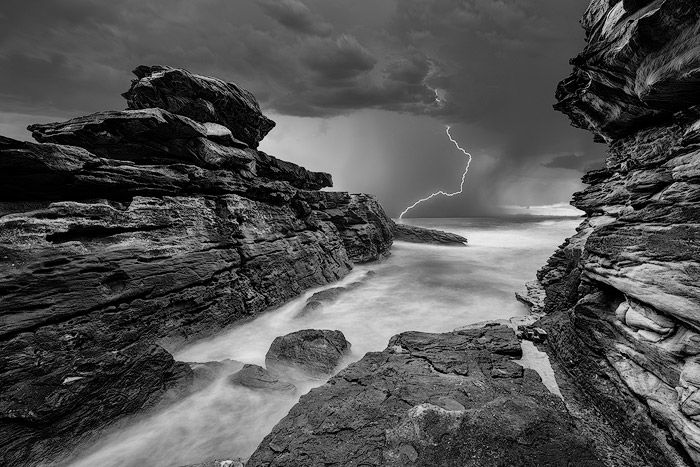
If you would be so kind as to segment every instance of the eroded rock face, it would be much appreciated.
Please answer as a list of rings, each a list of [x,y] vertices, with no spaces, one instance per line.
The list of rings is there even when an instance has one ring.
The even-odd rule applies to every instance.
[[[589,45],[574,61],[574,74],[557,89],[558,109],[569,115],[575,125],[589,129],[610,146],[605,167],[588,173],[583,180],[590,186],[575,195],[572,204],[587,213],[587,219],[537,275],[546,292],[545,309],[551,315],[545,318],[552,355],[558,358],[561,378],[570,379],[569,407],[583,416],[600,435],[598,440],[623,445],[628,457],[610,453],[609,460],[619,465],[683,465],[700,463],[700,427],[696,406],[695,363],[700,355],[700,119],[700,73],[700,4],[690,0],[624,1],[593,0],[583,19]],[[596,416],[584,406],[592,403],[603,417]]]
[[[31,126],[39,143],[22,142],[0,137],[0,379],[0,438],[9,441],[0,445],[0,464],[11,466],[51,462],[72,446],[98,432],[106,424],[187,392],[203,369],[174,361],[169,352],[191,339],[210,334],[234,322],[279,305],[307,289],[333,282],[347,274],[353,264],[387,256],[392,240],[391,221],[373,197],[317,190],[331,184],[330,175],[316,173],[256,151],[253,147],[271,127],[252,96],[230,84],[171,69],[156,71],[150,66],[128,93],[134,110],[99,113],[61,123]],[[180,100],[175,92],[186,88]],[[145,108],[150,103],[164,107]]]
[[[341,362],[344,357],[349,354],[351,345],[340,330],[324,330],[306,329],[275,338],[268,351],[265,358],[265,366],[272,374],[294,378],[300,375],[316,378],[323,378],[331,375]]]
[[[129,109],[138,109],[161,108],[176,114],[185,116],[199,122],[209,122],[221,124],[228,128],[234,137],[255,149],[268,132],[274,127],[275,123],[261,113],[258,102],[252,94],[232,83],[228,83],[218,79],[194,74],[186,70],[157,65],[148,67],[142,65],[133,70],[138,79],[133,81],[130,89],[122,95],[127,99]]]
[[[513,331],[508,327],[496,325],[444,334],[409,332],[393,337],[385,351],[369,353],[331,379],[329,383],[302,396],[300,401],[263,441],[248,462],[248,466],[330,465],[425,466],[431,465],[490,466],[513,465],[571,465],[592,466],[603,465],[589,447],[587,439],[578,433],[561,400],[547,390],[534,370],[525,369],[512,360],[521,355],[521,349]]]

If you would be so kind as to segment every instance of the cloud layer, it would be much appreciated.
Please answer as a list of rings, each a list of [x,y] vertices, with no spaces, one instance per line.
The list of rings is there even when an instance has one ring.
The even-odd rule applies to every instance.
[[[0,122],[13,136],[21,132],[8,121],[13,114],[37,119],[62,118],[101,110],[124,108],[120,94],[129,86],[130,70],[139,64],[168,64],[234,81],[254,92],[267,112],[288,116],[322,118],[375,114],[379,134],[390,140],[394,121],[419,121],[392,117],[395,113],[422,119],[409,134],[431,139],[425,149],[407,137],[392,146],[374,155],[397,168],[397,178],[374,188],[392,211],[440,183],[449,183],[460,170],[447,147],[435,152],[426,148],[439,146],[437,140],[444,124],[450,124],[470,148],[484,156],[465,197],[431,208],[431,215],[482,213],[519,185],[524,197],[536,197],[543,168],[567,180],[546,202],[565,201],[581,170],[601,158],[602,148],[594,146],[588,134],[570,128],[565,118],[551,110],[555,83],[569,72],[568,59],[582,47],[582,34],[576,24],[584,6],[577,0],[365,0],[155,0],[28,2],[21,0],[4,0],[0,23]],[[364,187],[362,167],[346,164],[345,172],[333,174],[346,185]],[[320,150],[307,140],[308,151]],[[436,133],[421,126],[435,124]]]

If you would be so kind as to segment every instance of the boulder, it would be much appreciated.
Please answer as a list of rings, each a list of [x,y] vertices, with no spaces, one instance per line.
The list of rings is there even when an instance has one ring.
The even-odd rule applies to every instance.
[[[235,84],[225,82],[219,79],[197,75],[186,70],[159,65],[149,66],[141,65],[134,70],[137,79],[133,81],[129,90],[123,94],[127,101],[129,109],[161,108],[176,114],[185,116],[201,123],[210,122],[220,124],[228,128],[234,137],[255,149],[265,135],[275,126],[274,122],[262,114],[258,103],[253,94]]]
[[[351,345],[341,331],[307,329],[299,331],[276,338],[271,345],[265,357],[265,365],[270,372],[276,375],[294,375],[299,374],[315,378],[322,378],[331,375],[345,356],[349,354]]]
[[[293,384],[282,381],[265,369],[257,365],[245,364],[243,368],[229,377],[228,381],[232,384],[246,387],[251,389],[272,391],[293,392],[297,389]]]

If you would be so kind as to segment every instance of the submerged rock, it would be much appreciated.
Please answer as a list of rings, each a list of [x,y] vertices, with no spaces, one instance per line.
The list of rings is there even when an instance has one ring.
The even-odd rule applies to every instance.
[[[219,361],[201,362],[192,362],[188,363],[193,373],[195,379],[195,383],[199,383],[202,387],[216,380],[223,375],[238,371],[245,365],[243,363],[229,359]]]
[[[496,325],[444,334],[409,332],[393,337],[384,351],[370,353],[335,376],[326,384],[303,395],[300,401],[263,441],[248,462],[247,466],[332,465],[434,466],[449,465],[499,466],[506,465],[562,465],[595,466],[603,465],[590,448],[586,436],[578,431],[560,399],[547,390],[534,370],[523,368],[512,360],[522,353],[514,332],[508,327]]]
[[[340,331],[308,329],[299,331],[276,338],[271,345],[265,357],[265,364],[268,370],[276,375],[290,375],[295,376],[299,373],[313,378],[320,378],[330,376],[345,356],[349,354],[351,345]]]
[[[335,303],[343,293],[353,290],[361,286],[371,277],[375,275],[375,272],[370,270],[360,279],[344,286],[338,287],[333,287],[314,293],[306,302],[304,308],[295,317],[303,317],[307,315],[311,312],[329,304]]]
[[[288,392],[293,392],[297,389],[293,384],[282,381],[265,369],[257,365],[245,364],[243,368],[229,377],[228,380],[231,384],[238,385],[253,389]]]
[[[394,230],[395,240],[416,243],[421,243],[445,245],[466,246],[468,242],[467,239],[459,235],[447,232],[399,223],[396,223]]]

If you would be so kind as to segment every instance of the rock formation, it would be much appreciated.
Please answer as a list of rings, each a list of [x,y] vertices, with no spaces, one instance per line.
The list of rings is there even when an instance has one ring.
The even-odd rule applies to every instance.
[[[259,390],[274,391],[293,392],[297,389],[293,384],[280,380],[278,377],[272,374],[267,370],[257,365],[245,364],[243,368],[229,377],[228,380],[231,384],[238,385],[253,389]]]
[[[340,330],[326,330],[306,329],[275,338],[265,356],[265,367],[273,374],[283,376],[289,375],[294,379],[299,375],[312,378],[326,378],[331,375],[341,362],[343,358],[349,354],[351,345]]]
[[[574,125],[590,130],[610,147],[605,167],[588,173],[583,180],[590,186],[574,196],[572,204],[588,214],[577,233],[561,247],[537,275],[546,292],[545,311],[550,314],[540,322],[548,331],[549,352],[562,383],[569,409],[581,419],[581,426],[594,433],[599,445],[618,445],[607,453],[609,465],[690,465],[700,463],[700,174],[700,6],[695,0],[593,0],[582,20],[588,43],[584,51],[572,61],[575,72],[558,87],[556,108],[569,115]]]
[[[47,463],[117,418],[140,411],[190,390],[197,372],[168,353],[184,343],[281,304],[305,290],[332,282],[345,275],[355,263],[371,261],[387,256],[393,237],[393,224],[373,197],[318,190],[331,185],[331,175],[312,172],[254,149],[275,123],[263,116],[253,95],[235,85],[169,67],[140,67],[126,96],[130,110],[102,112],[64,122],[29,127],[38,144],[0,137],[0,374],[3,382],[0,395],[0,465]]]
[[[595,466],[603,465],[589,447],[586,437],[578,433],[561,400],[547,390],[534,370],[524,368],[513,361],[522,353],[512,328],[496,325],[444,334],[408,332],[393,337],[385,351],[370,353],[332,378],[329,383],[302,396],[300,401],[263,441],[248,462],[247,466],[322,466],[326,465],[443,466],[562,465]]]
[[[468,240],[460,235],[442,231],[434,230],[406,224],[395,223],[394,236],[395,240],[416,243],[463,246],[467,244]]]

